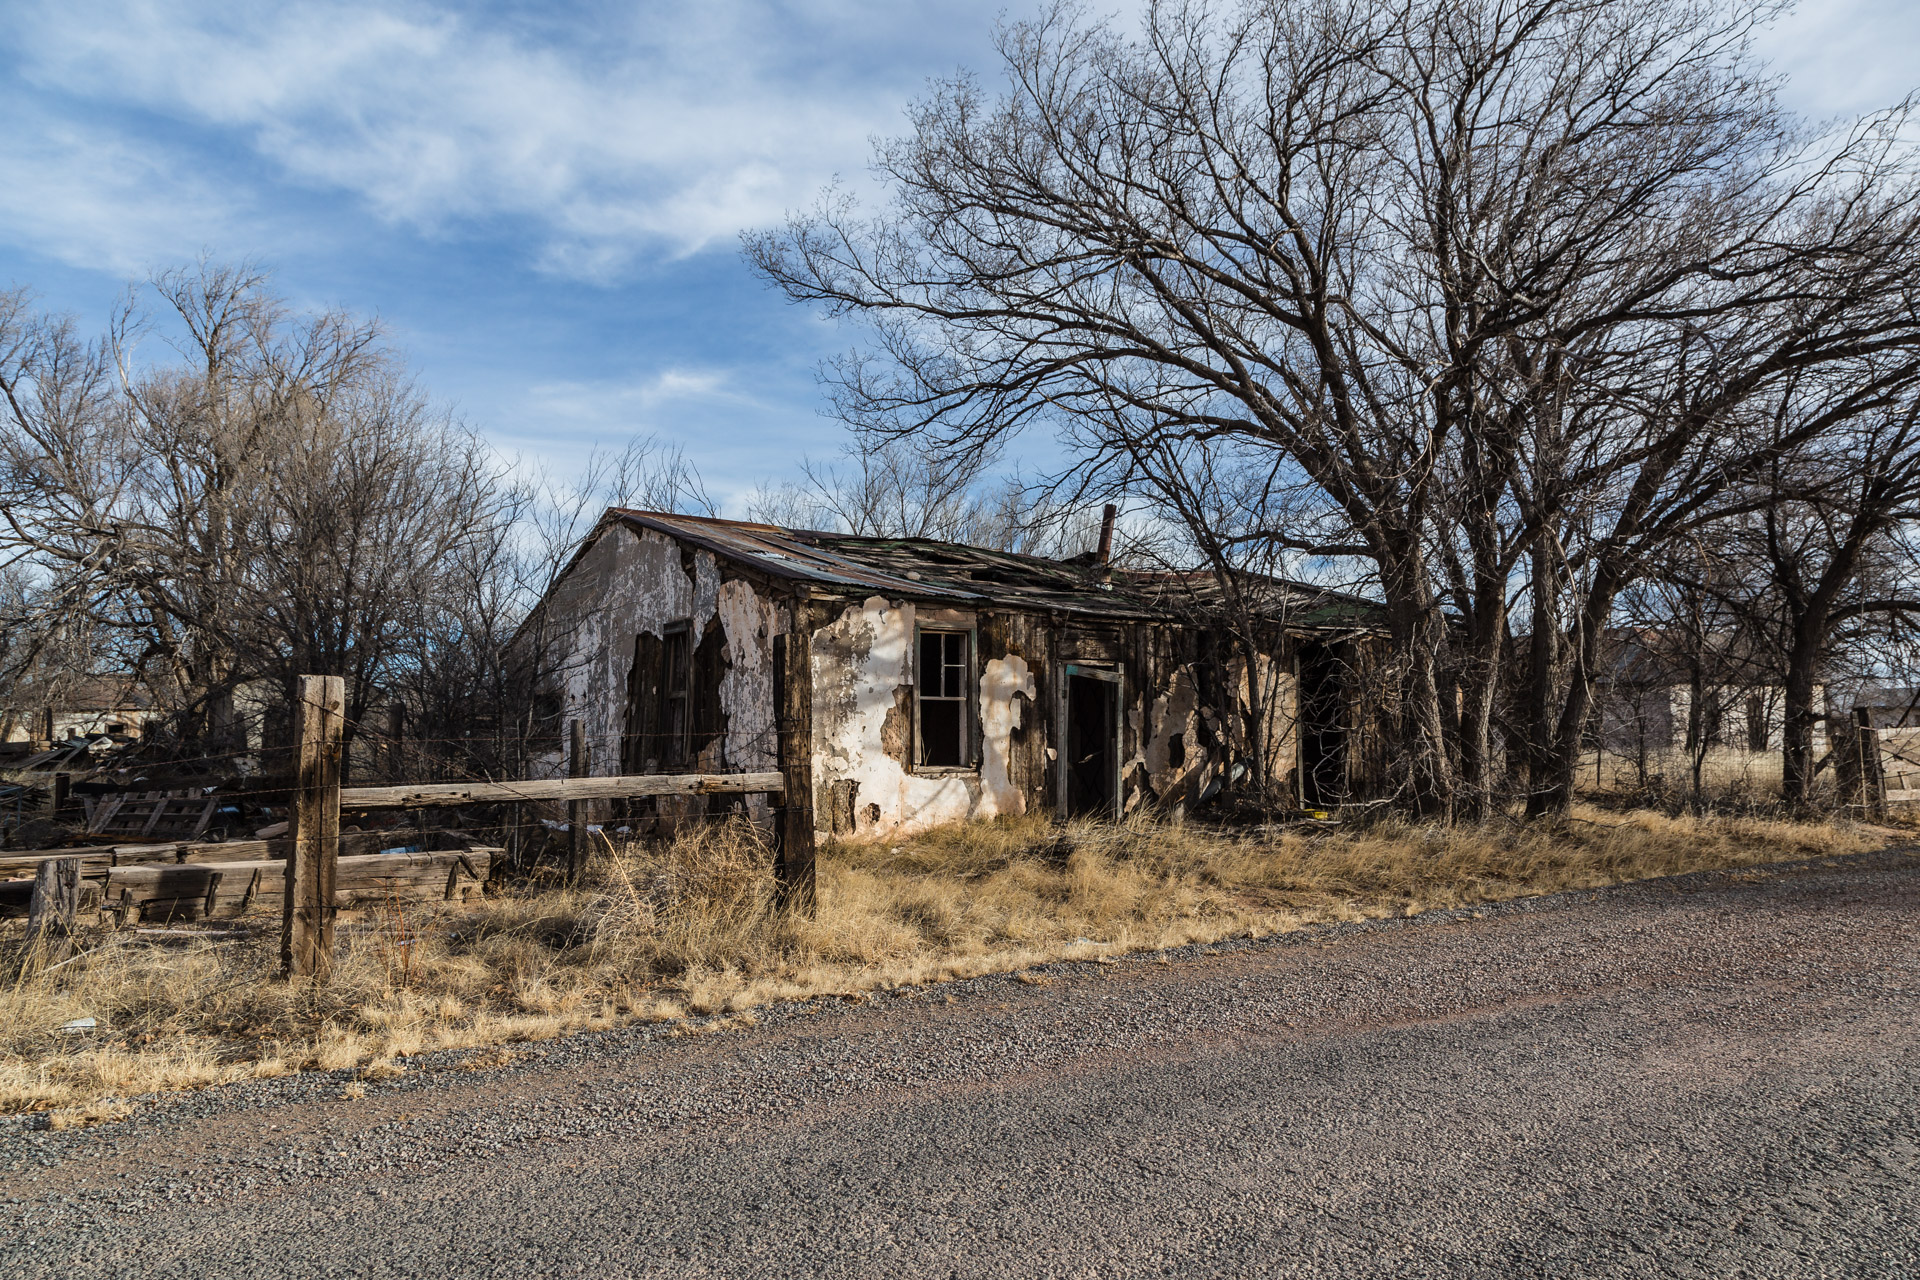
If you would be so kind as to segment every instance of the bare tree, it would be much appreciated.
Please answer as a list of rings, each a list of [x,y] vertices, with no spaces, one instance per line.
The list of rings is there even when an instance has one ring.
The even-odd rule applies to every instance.
[[[1531,810],[1562,811],[1589,708],[1596,646],[1618,592],[1642,570],[1649,549],[1705,518],[1702,486],[1722,490],[1764,465],[1769,446],[1743,438],[1742,405],[1790,368],[1912,345],[1913,193],[1888,124],[1834,140],[1798,137],[1746,52],[1770,5],[1651,0],[1251,3],[1223,12],[1202,4],[1154,4],[1134,41],[1064,5],[1001,34],[1009,90],[997,100],[963,77],[914,107],[910,135],[882,144],[875,162],[894,192],[886,212],[864,220],[843,196],[747,245],[756,267],[795,298],[871,320],[876,344],[833,370],[840,412],[863,430],[936,436],[950,448],[992,448],[1029,425],[1051,423],[1078,446],[1085,469],[1131,468],[1140,456],[1190,446],[1235,455],[1279,492],[1312,491],[1316,518],[1305,527],[1263,523],[1276,546],[1371,563],[1398,667],[1406,782],[1421,813],[1450,814],[1460,778],[1468,815],[1489,803],[1492,712],[1512,604],[1531,599],[1538,679]],[[1729,478],[1715,468],[1730,446],[1741,461]]]
[[[144,672],[177,709],[182,749],[202,755],[243,751],[249,743],[238,702],[243,689],[267,711],[261,729],[270,744],[286,732],[296,676],[314,671],[348,676],[350,730],[356,730],[406,638],[446,602],[446,571],[471,545],[499,537],[514,507],[490,454],[472,434],[436,410],[409,384],[375,324],[338,313],[291,317],[256,270],[203,265],[156,276],[150,287],[165,305],[166,329],[127,308],[101,342],[80,342],[71,323],[12,311],[0,374],[8,415],[0,425],[0,490],[4,490],[7,548],[83,605],[90,621],[137,639]],[[172,334],[175,360],[141,363],[135,340],[158,331]]]
[[[1713,596],[1731,613],[1750,653],[1782,688],[1782,771],[1784,800],[1795,809],[1810,805],[1815,773],[1814,732],[1825,711],[1816,695],[1842,656],[1883,632],[1907,629],[1920,614],[1920,592],[1906,534],[1920,513],[1920,401],[1910,399],[1855,416],[1775,459],[1767,474],[1754,484],[1751,510],[1713,526],[1710,550],[1699,557],[1719,567],[1713,574],[1690,573],[1691,565],[1673,565],[1665,576],[1692,591]],[[1771,424],[1775,436],[1790,436],[1804,419],[1821,416],[1833,397],[1854,395],[1863,379],[1846,376],[1829,389],[1797,380],[1783,387],[1772,405]]]
[[[765,485],[748,501],[749,518],[805,529],[835,530],[859,536],[934,539],[965,542],[978,542],[987,508],[979,489],[993,462],[989,455],[947,455],[916,440],[884,439],[851,442],[837,462],[801,461],[802,479]]]
[[[801,479],[763,483],[746,501],[747,518],[792,529],[831,531],[869,537],[925,538],[1060,559],[1091,551],[1098,539],[1101,498],[1082,487],[1051,481],[1025,482],[1013,474],[996,474],[991,451],[945,450],[922,438],[857,436],[835,464],[803,459]],[[1140,537],[1124,539],[1120,555],[1124,560]]]

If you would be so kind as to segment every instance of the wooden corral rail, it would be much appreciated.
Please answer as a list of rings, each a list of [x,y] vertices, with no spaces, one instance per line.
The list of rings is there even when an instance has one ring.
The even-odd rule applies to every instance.
[[[1902,726],[1869,731],[1879,751],[1879,779],[1884,803],[1912,803],[1920,801],[1920,728]]]
[[[738,793],[782,793],[784,786],[783,774],[774,771],[731,774],[626,775],[482,783],[410,784],[394,786],[342,788],[339,793],[342,810],[402,809],[542,801],[568,802],[636,797]]]
[[[290,835],[275,838],[210,842],[191,841],[83,846],[49,850],[0,853],[0,882],[11,877],[34,874],[41,863],[69,857],[81,860],[85,877],[101,879],[109,868],[140,865],[247,861],[286,857],[292,843]],[[397,835],[392,831],[343,832],[340,839],[341,857],[378,853],[383,843],[392,843]]]
[[[47,857],[41,865],[72,862],[86,885],[86,900],[117,912],[121,920],[189,920],[236,917],[257,910],[281,911],[285,892],[286,858],[261,858],[266,841],[238,842],[226,848],[252,851],[253,857],[203,861],[158,860],[111,865],[75,857]],[[479,890],[502,851],[489,846],[414,854],[368,854],[339,857],[332,905],[337,909],[397,902],[466,901]],[[28,912],[37,880],[8,883],[0,897],[0,915]]]
[[[775,873],[784,902],[811,915],[815,898],[810,757],[794,717],[783,718],[779,731],[779,771],[732,774],[706,774],[589,776],[583,724],[571,722],[568,778],[347,788],[342,785],[344,683],[339,676],[302,676],[296,717],[297,771],[292,824],[293,843],[283,881],[282,973],[323,985],[331,975],[338,878],[347,860],[340,858],[342,810],[446,808],[469,805],[564,801],[568,806],[568,879],[576,882],[584,870],[588,853],[586,804],[590,801],[642,797],[759,793],[784,798],[776,825]],[[207,910],[219,909],[210,889]]]

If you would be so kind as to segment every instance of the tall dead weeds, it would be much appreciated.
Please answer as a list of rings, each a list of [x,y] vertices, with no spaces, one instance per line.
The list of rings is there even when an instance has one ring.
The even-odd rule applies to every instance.
[[[395,910],[344,926],[334,984],[321,991],[276,980],[277,938],[266,916],[246,940],[160,939],[100,930],[77,940],[86,954],[52,972],[17,971],[0,993],[0,1112],[54,1109],[72,1115],[118,1114],[99,1100],[314,1068],[351,1069],[378,1080],[397,1058],[434,1049],[498,1045],[646,1019],[738,1012],[773,999],[882,988],[1300,927],[1309,923],[1402,914],[1670,874],[1865,851],[1885,838],[1858,826],[1581,811],[1566,825],[1431,829],[1394,821],[1328,830],[1225,830],[1138,817],[1112,825],[1013,819],[957,825],[902,840],[834,844],[821,851],[819,918],[803,920],[776,909],[770,851],[756,828],[738,818],[695,827],[670,841],[608,845],[584,887],[506,894],[476,908]]]

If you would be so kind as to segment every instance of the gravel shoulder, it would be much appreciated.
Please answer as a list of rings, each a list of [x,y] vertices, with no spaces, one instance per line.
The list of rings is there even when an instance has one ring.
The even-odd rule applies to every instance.
[[[1414,917],[935,986],[855,1004],[817,1000],[760,1011],[757,1024],[682,1034],[642,1027],[523,1047],[515,1064],[471,1070],[472,1053],[436,1055],[350,1099],[346,1076],[316,1074],[218,1089],[155,1103],[125,1123],[54,1133],[15,1119],[0,1127],[0,1259],[8,1276],[331,1274],[372,1275],[1359,1275],[1885,1276],[1920,1273],[1920,855],[1899,851],[1688,877]]]

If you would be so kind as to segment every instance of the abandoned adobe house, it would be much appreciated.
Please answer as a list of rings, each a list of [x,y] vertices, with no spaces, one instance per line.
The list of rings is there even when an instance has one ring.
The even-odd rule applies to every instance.
[[[1101,550],[1064,562],[927,540],[856,537],[689,516],[613,509],[602,517],[536,615],[550,649],[551,709],[584,725],[592,774],[755,771],[776,767],[774,636],[801,631],[809,642],[815,825],[829,835],[912,832],[956,819],[1011,814],[1118,815],[1147,804],[1169,809],[1201,800],[1244,772],[1252,733],[1260,732],[1278,777],[1304,805],[1333,804],[1369,791],[1375,752],[1349,749],[1357,708],[1344,673],[1373,607],[1361,599],[1264,579],[1277,603],[1270,650],[1256,666],[1266,694],[1261,726],[1250,725],[1246,668],[1203,617],[1211,576],[1114,570]]]

